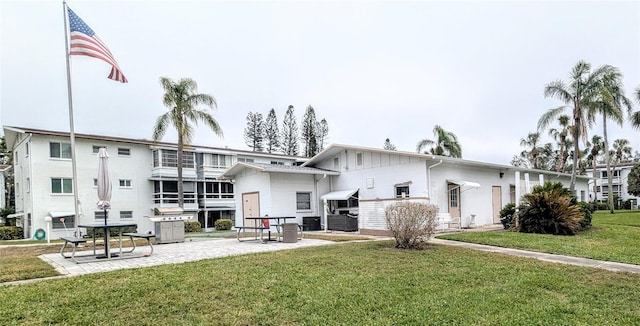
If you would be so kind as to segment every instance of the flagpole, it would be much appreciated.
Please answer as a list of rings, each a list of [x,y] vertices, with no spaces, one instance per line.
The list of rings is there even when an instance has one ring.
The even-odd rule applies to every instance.
[[[69,44],[68,25],[67,20],[67,8],[66,1],[63,1],[64,32],[65,36],[65,50],[66,68],[67,78],[68,100],[70,135],[71,156],[72,164],[72,183],[74,198],[74,211],[75,215],[74,222],[75,236],[80,237],[78,223],[80,217],[78,205],[79,200],[77,176],[77,169],[75,147],[74,119],[73,116],[72,92],[71,83],[70,63]]]

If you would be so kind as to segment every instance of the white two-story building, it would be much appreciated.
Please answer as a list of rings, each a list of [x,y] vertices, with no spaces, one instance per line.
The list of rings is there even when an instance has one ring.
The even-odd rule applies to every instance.
[[[593,177],[594,169],[588,169],[587,172],[591,177],[589,181],[589,196],[591,200],[596,200],[600,202],[607,202],[609,192],[609,188],[611,188],[614,197],[621,201],[631,200],[631,209],[638,209],[638,201],[640,197],[632,195],[628,193],[628,176],[634,166],[639,165],[639,162],[630,162],[628,163],[621,163],[614,167],[613,166],[611,184],[609,181],[606,165],[600,165],[596,166],[595,175],[595,180]],[[594,179],[595,181],[595,189],[594,186]]]
[[[98,149],[105,146],[109,154],[109,168],[113,186],[111,208],[108,217],[110,222],[128,222],[137,223],[139,232],[154,231],[154,226],[149,217],[178,207],[177,178],[177,144],[97,135],[75,134],[75,150],[77,166],[78,188],[73,190],[70,136],[68,132],[62,132],[13,127],[3,127],[7,147],[13,151],[14,160],[16,216],[24,229],[26,239],[32,237],[37,229],[47,230],[47,217],[51,217],[50,238],[72,234],[75,222],[74,191],[78,192],[80,204],[79,224],[90,224],[104,220],[104,213],[96,207],[97,193]],[[183,162],[184,210],[182,214],[200,222],[203,228],[213,228],[216,219],[227,218],[235,221],[236,208],[235,189],[232,181],[218,178],[222,172],[237,162],[252,162],[278,166],[293,166],[302,164],[307,158],[240,150],[193,145],[186,148]]]

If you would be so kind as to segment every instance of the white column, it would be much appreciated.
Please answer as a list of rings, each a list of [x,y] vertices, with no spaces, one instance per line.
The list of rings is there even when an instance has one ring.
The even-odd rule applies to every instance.
[[[520,205],[520,204],[521,190],[520,192],[521,187],[520,183],[521,183],[520,177],[520,173],[521,172],[517,171],[515,173],[515,203],[516,207]]]
[[[541,186],[544,185],[544,176],[543,174],[539,174],[539,183]]]
[[[529,177],[529,173],[524,173],[525,185],[525,190],[527,194],[531,192],[530,181]]]

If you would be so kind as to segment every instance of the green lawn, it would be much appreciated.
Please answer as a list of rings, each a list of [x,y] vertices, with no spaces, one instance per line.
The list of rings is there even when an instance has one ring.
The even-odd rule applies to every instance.
[[[544,262],[536,260],[445,246],[432,246],[428,251],[392,250],[390,241],[372,241],[232,257],[59,279],[17,286],[0,287],[0,325],[22,324],[29,325],[54,324],[84,325],[103,324],[124,325],[181,324],[218,325],[406,325],[442,324],[491,325],[567,325],[640,324],[640,276]]]
[[[596,211],[593,217],[593,226],[591,230],[583,232],[576,236],[560,236],[506,232],[466,232],[455,234],[438,236],[438,238],[506,247],[582,257],[603,260],[636,264],[640,265],[640,251],[637,246],[640,242],[640,211],[617,211],[615,215],[604,211]]]

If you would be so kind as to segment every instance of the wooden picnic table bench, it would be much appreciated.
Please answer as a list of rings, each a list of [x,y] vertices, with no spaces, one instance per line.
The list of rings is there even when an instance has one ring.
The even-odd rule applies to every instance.
[[[263,237],[263,233],[265,230],[269,230],[269,227],[261,226],[234,226],[237,230],[237,237],[238,241],[242,242],[243,240],[241,240],[240,235],[241,232],[245,233],[245,230],[252,230],[257,231],[253,240],[258,240],[258,233],[260,236],[260,241],[264,241]],[[244,240],[244,241],[248,241],[249,240]]]

